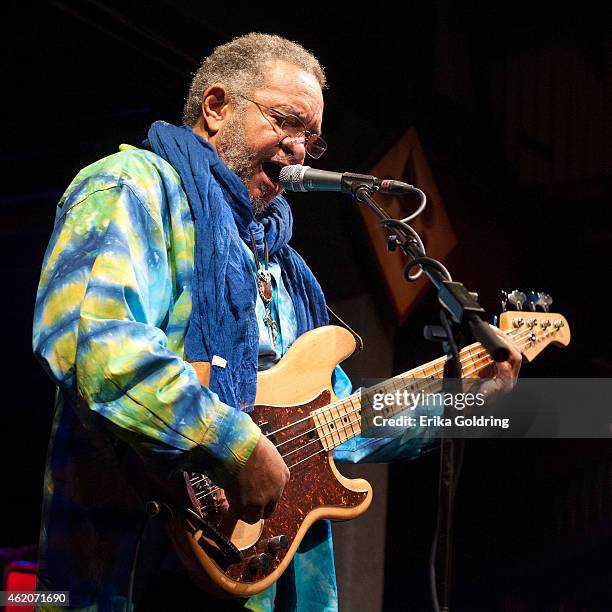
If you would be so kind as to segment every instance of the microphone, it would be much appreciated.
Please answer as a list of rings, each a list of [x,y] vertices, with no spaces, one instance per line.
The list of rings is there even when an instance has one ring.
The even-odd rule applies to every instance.
[[[386,179],[381,180],[373,176],[350,173],[343,173],[314,169],[308,166],[296,165],[289,165],[282,168],[279,175],[279,184],[288,191],[298,192],[317,191],[337,191],[347,193],[354,193],[359,187],[364,186],[371,188],[376,192],[391,194],[405,194],[420,190],[410,184],[394,180]]]

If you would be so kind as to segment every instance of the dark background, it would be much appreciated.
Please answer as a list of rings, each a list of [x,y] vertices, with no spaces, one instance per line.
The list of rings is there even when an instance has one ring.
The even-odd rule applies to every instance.
[[[495,312],[497,288],[545,289],[555,297],[554,309],[566,315],[572,327],[573,345],[562,351],[551,349],[537,362],[523,368],[525,376],[611,376],[611,329],[608,321],[612,182],[612,34],[605,13],[586,3],[565,8],[553,3],[415,2],[396,4],[374,3],[362,9],[312,5],[262,4],[257,8],[219,3],[84,0],[40,3],[5,3],[3,46],[3,187],[0,202],[4,335],[2,449],[3,520],[0,529],[0,547],[36,542],[45,451],[54,389],[31,355],[31,319],[40,266],[52,225],[55,204],[77,170],[117,149],[119,142],[138,144],[155,119],[178,122],[191,74],[213,47],[249,30],[278,33],[309,47],[326,67],[329,81],[324,129],[330,151],[316,166],[336,170],[366,171],[410,126],[416,128],[460,244],[448,262],[454,277],[479,293],[484,306]],[[609,444],[604,441],[505,441],[469,443],[457,503],[455,603],[459,610],[561,610],[612,610],[610,544],[612,471]],[[363,295],[371,296],[378,316],[392,332],[395,370],[400,372],[439,354],[422,339],[421,327],[437,317],[434,297],[429,293],[402,326],[395,322],[364,233],[351,202],[346,197],[312,194],[295,198],[295,244],[306,255],[332,303],[347,304]],[[385,610],[427,610],[427,556],[435,505],[436,456],[434,452],[420,461],[391,467],[386,565]],[[367,353],[353,377],[367,376]]]

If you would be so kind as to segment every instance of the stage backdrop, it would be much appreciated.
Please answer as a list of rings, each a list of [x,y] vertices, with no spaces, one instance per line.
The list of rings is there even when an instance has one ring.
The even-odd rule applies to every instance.
[[[411,224],[423,240],[428,256],[444,261],[457,243],[455,235],[415,129],[410,127],[403,135],[387,152],[371,170],[370,174],[382,178],[390,178],[407,182],[414,185],[426,193],[428,200],[427,207]],[[424,277],[413,283],[407,283],[402,276],[407,258],[397,250],[392,254],[387,250],[386,233],[379,225],[378,218],[364,205],[360,205],[359,210],[398,322],[403,323],[428,286],[428,282]],[[415,211],[419,201],[416,195],[398,197],[386,195],[381,195],[376,198],[378,203],[394,218],[401,219]]]

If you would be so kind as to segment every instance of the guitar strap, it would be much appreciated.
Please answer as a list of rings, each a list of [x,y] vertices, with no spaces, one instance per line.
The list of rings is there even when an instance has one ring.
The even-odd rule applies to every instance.
[[[364,349],[364,343],[362,337],[354,330],[343,320],[326,304],[326,307],[329,313],[339,322],[341,326],[348,330],[353,336],[356,342],[356,346],[355,353],[356,353]]]

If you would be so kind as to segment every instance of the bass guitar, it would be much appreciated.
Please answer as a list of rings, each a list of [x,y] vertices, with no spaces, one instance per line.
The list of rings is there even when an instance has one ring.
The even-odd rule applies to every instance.
[[[255,405],[250,415],[266,436],[273,442],[290,469],[291,476],[272,515],[253,525],[230,519],[221,509],[225,501],[224,492],[203,474],[184,473],[190,505],[172,513],[168,526],[175,549],[193,580],[203,589],[220,597],[245,597],[261,592],[279,578],[290,562],[309,527],[319,519],[347,520],[358,516],[367,510],[372,500],[372,487],[364,479],[347,479],[335,467],[332,449],[361,433],[363,391],[341,400],[334,395],[331,384],[334,367],[354,352],[356,345],[353,335],[343,328],[327,325],[300,336],[275,367],[259,373]],[[501,313],[500,327],[514,342],[527,360],[531,360],[550,344],[565,346],[570,342],[570,328],[561,314],[522,311]],[[416,381],[426,380],[431,389],[432,380],[441,390],[444,356],[376,386],[377,393],[413,388]],[[464,377],[474,378],[493,362],[479,343],[464,347],[460,354]]]

